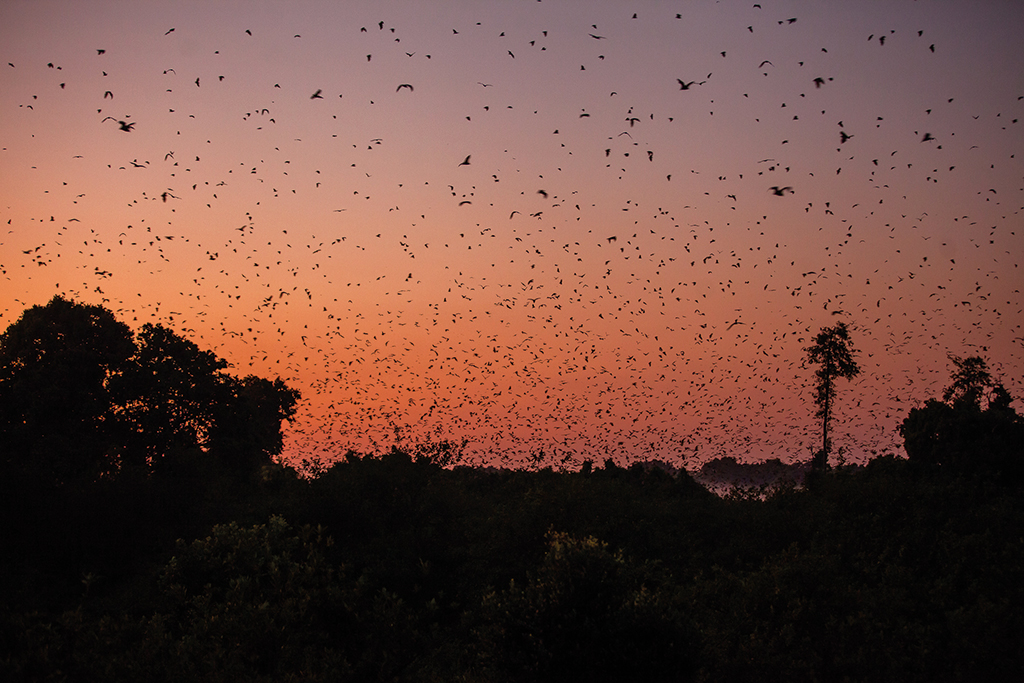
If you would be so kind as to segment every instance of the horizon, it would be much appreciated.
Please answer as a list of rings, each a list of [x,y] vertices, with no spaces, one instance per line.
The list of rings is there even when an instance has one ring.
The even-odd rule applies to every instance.
[[[820,329],[843,321],[849,328],[861,375],[839,382],[832,438],[851,464],[903,449],[895,429],[911,408],[940,395],[953,370],[947,356],[981,356],[1020,406],[1024,391],[1024,299],[1021,294],[1024,77],[1018,43],[1024,16],[1021,4],[738,2],[703,4],[581,2],[396,4],[352,3],[77,3],[56,1],[0,5],[0,173],[6,180],[0,200],[0,329],[58,294],[108,308],[133,329],[158,322],[227,360],[238,375],[278,377],[303,394],[296,420],[286,428],[285,459],[342,458],[348,450],[373,454],[399,443],[469,439],[468,458],[477,465],[522,466],[541,451],[551,466],[660,460],[691,471],[716,458],[794,463],[808,459],[820,440],[805,349]]]

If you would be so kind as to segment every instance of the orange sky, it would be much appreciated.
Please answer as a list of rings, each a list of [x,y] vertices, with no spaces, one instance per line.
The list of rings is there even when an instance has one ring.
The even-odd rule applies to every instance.
[[[712,457],[807,459],[817,440],[810,395],[814,369],[801,367],[804,348],[820,328],[842,320],[851,327],[862,373],[840,387],[835,440],[855,461],[899,446],[895,428],[911,406],[941,393],[951,368],[946,355],[982,355],[1015,397],[1024,394],[1024,339],[1021,288],[1024,77],[1018,44],[1024,10],[1018,3],[726,2],[354,3],[7,2],[0,6],[0,221],[0,326],[57,293],[108,306],[132,326],[158,320],[229,360],[237,373],[281,377],[304,396],[286,448],[292,458],[388,448],[394,440],[465,439],[477,461],[515,463],[543,449],[553,464],[654,458],[695,464]]]

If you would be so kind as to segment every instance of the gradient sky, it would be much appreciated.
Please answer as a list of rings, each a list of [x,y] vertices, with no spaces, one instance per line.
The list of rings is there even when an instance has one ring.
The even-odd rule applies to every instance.
[[[812,402],[813,368],[801,366],[805,348],[821,328],[844,320],[851,330],[862,374],[840,384],[834,442],[855,462],[900,447],[896,427],[911,407],[940,394],[952,370],[947,355],[981,355],[1016,398],[1024,395],[1023,226],[1024,4],[1017,2],[344,2],[7,2],[0,4],[0,328],[57,294],[107,306],[132,327],[158,321],[231,362],[235,373],[282,378],[304,396],[285,448],[290,458],[383,450],[395,442],[467,438],[474,461],[516,465],[541,452],[554,467],[613,458],[621,464],[654,458],[695,466],[713,457],[808,459],[819,438]]]

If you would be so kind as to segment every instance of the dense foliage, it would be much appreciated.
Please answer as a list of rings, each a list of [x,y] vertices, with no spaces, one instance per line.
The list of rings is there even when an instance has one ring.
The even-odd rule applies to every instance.
[[[226,373],[227,362],[162,326],[147,324],[135,335],[104,307],[82,304],[55,296],[46,306],[32,306],[0,336],[0,469],[3,474],[54,485],[73,485],[93,482],[98,478],[159,475],[163,471],[188,469],[201,459],[203,468],[218,467],[246,477],[282,450],[281,423],[293,415],[299,394],[282,383],[251,376],[240,379]]]
[[[943,393],[943,400],[931,399],[924,406],[913,408],[900,426],[908,457],[912,460],[963,472],[983,472],[1017,481],[1024,475],[1024,459],[1021,454],[1024,437],[1024,421],[1011,406],[1012,398],[1002,384],[991,377],[984,360],[980,357],[960,358],[953,356],[954,371],[951,384]]]
[[[349,458],[311,480],[279,467],[255,481],[173,487],[159,480],[104,483],[91,490],[5,491],[0,669],[5,680],[470,680],[489,681],[566,680],[575,672],[589,680],[897,680],[911,681],[1020,680],[1024,666],[1016,640],[1024,629],[1024,500],[1020,488],[984,477],[957,476],[888,455],[862,467],[842,467],[817,475],[806,488],[720,498],[701,490],[687,475],[611,465],[586,472],[445,470],[429,459],[396,450],[377,458]]]
[[[0,478],[0,679],[11,681],[710,681],[944,681],[1024,679],[1019,638],[1024,629],[1024,491],[1013,465],[1021,460],[1021,441],[1005,443],[999,460],[986,459],[954,419],[928,440],[927,457],[916,455],[914,417],[905,431],[910,458],[882,456],[865,465],[814,470],[803,485],[715,497],[686,474],[638,464],[625,469],[610,461],[574,472],[488,470],[458,466],[458,444],[428,444],[364,458],[354,453],[308,477],[270,460],[274,434],[244,429],[258,415],[280,416],[260,402],[276,383],[255,379],[218,383],[219,362],[164,331],[149,329],[138,342],[110,321],[103,322],[110,340],[91,345],[87,334],[76,359],[62,357],[61,345],[5,363],[3,381],[75,367],[76,398],[63,415],[36,423],[48,436],[43,444],[24,431],[5,456],[44,467],[48,476]],[[122,445],[118,462],[145,446],[148,476],[71,476],[73,463],[102,464],[108,414],[131,421],[162,420],[164,430],[132,432],[141,440]],[[994,385],[986,407],[974,406],[970,383],[943,399],[948,410],[974,410],[1010,430],[1020,419]],[[159,373],[162,402],[117,402],[118,383],[138,387],[137,369],[186,358]],[[78,366],[84,356],[103,364],[101,372]],[[248,419],[224,422],[225,406]],[[9,330],[3,347],[22,349]],[[88,424],[91,438],[71,438]]]

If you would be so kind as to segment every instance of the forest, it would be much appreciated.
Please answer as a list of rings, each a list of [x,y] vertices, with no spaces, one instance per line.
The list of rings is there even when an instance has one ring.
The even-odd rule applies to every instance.
[[[910,410],[900,426],[905,448],[857,466],[830,461],[829,418],[841,396],[833,382],[852,373],[841,329],[824,330],[809,357],[821,366],[817,394],[823,441],[803,480],[715,495],[683,469],[586,461],[580,470],[479,468],[462,465],[460,442],[419,443],[372,455],[349,452],[331,466],[309,463],[301,471],[281,463],[282,429],[300,397],[280,380],[231,376],[225,362],[159,324],[133,332],[107,309],[58,298],[27,310],[0,338],[0,677],[9,681],[909,681],[1024,680],[1020,635],[1024,630],[1024,421],[982,358],[953,358],[955,370],[944,394]]]

